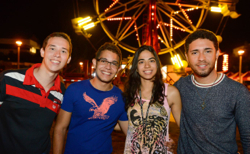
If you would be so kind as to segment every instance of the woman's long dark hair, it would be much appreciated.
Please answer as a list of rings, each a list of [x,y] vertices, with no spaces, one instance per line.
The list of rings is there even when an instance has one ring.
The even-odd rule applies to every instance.
[[[140,76],[138,72],[137,73],[138,60],[139,56],[143,51],[147,50],[151,52],[154,56],[156,61],[157,67],[157,71],[155,75],[154,81],[154,85],[152,91],[153,99],[154,100],[149,103],[152,104],[156,102],[156,101],[163,105],[164,97],[165,96],[164,91],[165,89],[164,84],[162,78],[161,68],[161,64],[158,56],[152,46],[143,45],[136,51],[132,62],[132,66],[129,72],[128,79],[127,77],[127,81],[125,84],[125,89],[123,94],[126,106],[126,110],[131,106],[134,104],[138,90],[140,90],[141,82]]]

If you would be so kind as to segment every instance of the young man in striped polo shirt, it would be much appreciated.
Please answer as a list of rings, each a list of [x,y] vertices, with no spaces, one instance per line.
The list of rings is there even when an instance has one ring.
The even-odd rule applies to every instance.
[[[8,154],[38,154],[49,153],[51,144],[49,132],[54,119],[59,110],[65,89],[64,85],[60,80],[59,73],[67,63],[69,63],[71,59],[72,46],[70,37],[66,34],[61,32],[54,32],[47,37],[44,41],[40,53],[43,58],[42,64],[34,64],[30,69],[10,70],[1,73],[0,78],[0,149],[0,153]]]

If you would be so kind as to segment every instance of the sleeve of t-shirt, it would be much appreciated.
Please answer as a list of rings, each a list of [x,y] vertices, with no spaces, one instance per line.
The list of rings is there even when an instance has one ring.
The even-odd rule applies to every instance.
[[[74,93],[75,89],[73,85],[71,85],[73,84],[69,85],[65,92],[63,99],[62,106],[61,104],[61,109],[62,109],[68,112],[72,112],[73,111],[74,101]]]
[[[241,86],[238,90],[238,94],[237,98],[235,114],[235,119],[239,129],[241,141],[244,153],[250,153],[250,115],[250,93],[246,87],[242,85]]]
[[[119,119],[121,121],[128,121],[127,112],[125,110],[125,106],[124,109]]]

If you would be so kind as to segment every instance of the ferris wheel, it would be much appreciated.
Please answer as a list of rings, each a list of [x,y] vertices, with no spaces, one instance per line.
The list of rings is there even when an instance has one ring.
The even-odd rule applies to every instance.
[[[89,38],[92,34],[88,34],[87,29],[97,24],[100,24],[107,36],[116,44],[128,52],[134,53],[137,49],[139,47],[144,44],[153,46],[159,55],[167,53],[170,53],[172,57],[176,50],[184,44],[186,36],[199,28],[205,20],[211,5],[211,0],[139,0],[93,0],[94,7],[97,15],[92,17],[82,18],[81,17],[72,19],[73,26],[75,29],[76,33],[82,34]],[[219,0],[214,0],[221,8],[223,16],[230,16],[236,19],[239,15],[234,11],[230,12],[227,5],[230,5],[230,8],[235,8],[235,4],[238,3],[231,0],[223,0],[223,3]],[[89,22],[94,19],[94,22]]]
[[[168,2],[161,0],[114,0],[109,2],[105,0],[105,2],[101,0],[94,0],[94,5],[97,15],[97,20],[100,24],[107,35],[113,42],[128,52],[134,53],[138,47],[144,44],[153,46],[159,55],[167,53],[173,54],[178,48],[184,44],[186,36],[200,27],[204,21],[210,5],[208,0],[190,1],[177,0],[177,1]]]

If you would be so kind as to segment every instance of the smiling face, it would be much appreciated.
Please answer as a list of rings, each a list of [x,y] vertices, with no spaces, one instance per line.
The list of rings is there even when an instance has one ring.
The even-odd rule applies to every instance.
[[[141,52],[138,58],[137,71],[139,74],[141,78],[141,80],[153,80],[156,74],[157,70],[157,65],[156,60],[154,56],[150,51],[146,50],[145,50]]]
[[[210,76],[214,74],[216,74],[215,65],[215,63],[218,57],[219,53],[219,51],[216,51],[215,46],[214,48],[214,43],[208,39],[202,39],[200,38],[193,41],[193,42],[189,44],[189,48],[187,54],[186,52],[186,57],[190,66],[192,69],[195,75],[199,77],[205,77]]]
[[[70,49],[69,43],[67,40],[61,37],[51,37],[48,41],[47,45],[46,46],[44,51],[43,47],[40,51],[42,58],[43,56],[43,61],[42,63],[49,72],[55,73],[59,73],[59,72],[66,64],[70,62],[71,58],[69,55],[69,47]]]
[[[99,59],[94,59],[92,60],[94,68],[95,68],[96,72],[96,79],[101,82],[106,83],[111,83],[113,79],[118,71],[119,67],[119,58],[118,54],[108,50],[103,50],[98,58]]]

